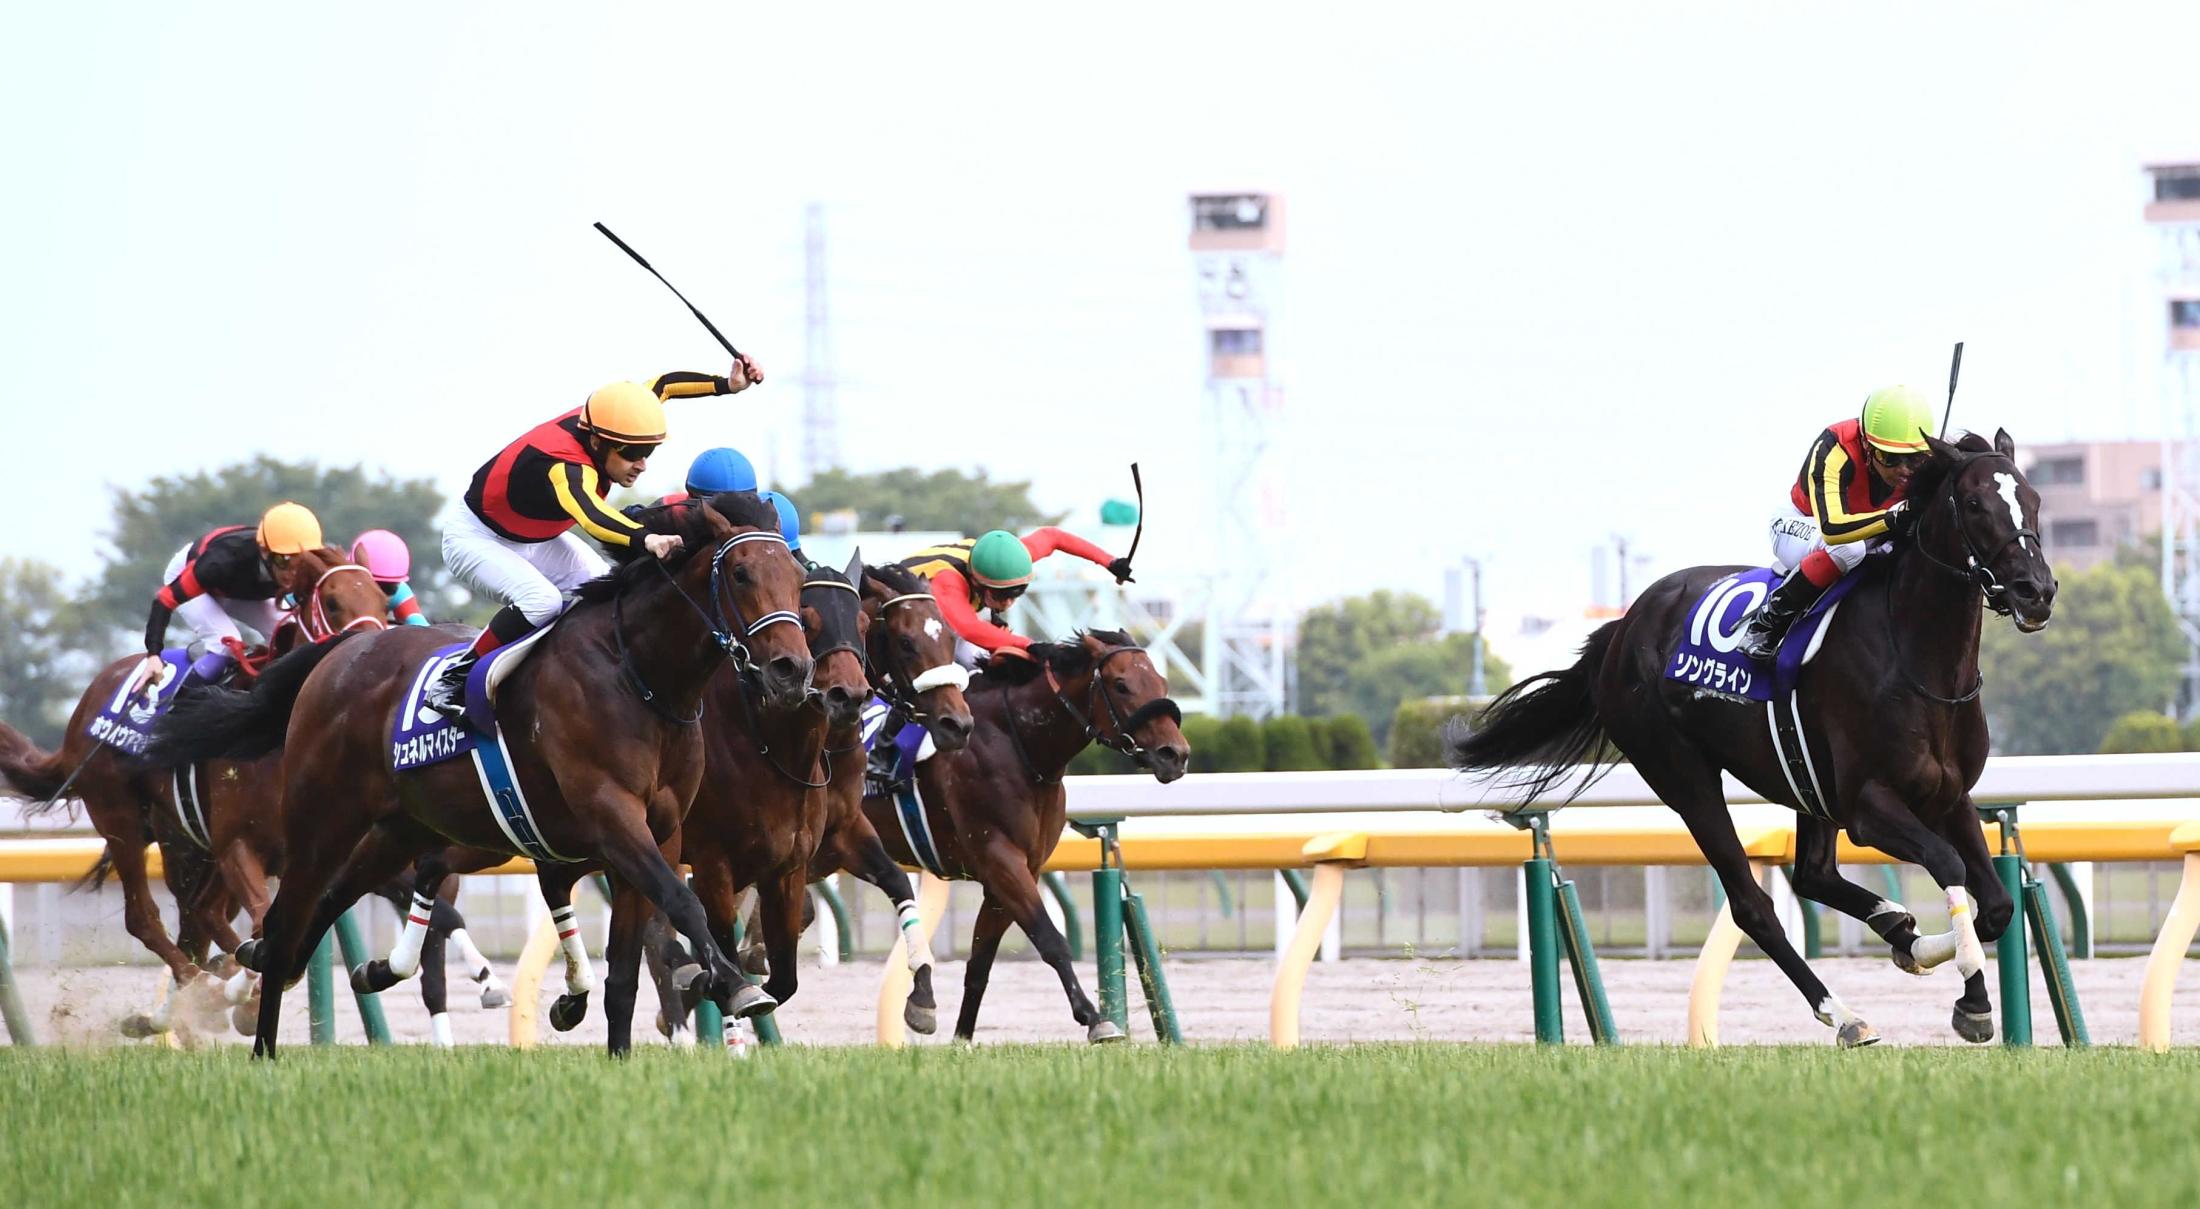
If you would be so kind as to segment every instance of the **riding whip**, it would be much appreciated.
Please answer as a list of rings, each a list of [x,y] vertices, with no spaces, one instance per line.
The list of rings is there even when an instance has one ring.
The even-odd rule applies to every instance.
[[[1947,401],[1940,433],[1940,439],[1945,440],[1952,411],[1953,400],[1957,387],[1964,347],[1964,342],[1958,341],[1954,346],[1951,365]]]
[[[616,245],[638,264],[667,286],[735,360],[742,360],[742,355],[708,318],[641,255],[600,221],[593,224],[594,228]]]
[[[26,812],[32,814],[38,814],[50,809],[63,800],[68,790],[89,762],[100,750],[100,745],[95,742],[85,756],[81,759],[56,791],[40,805]]]
[[[1133,542],[1124,559],[1126,566],[1133,561],[1139,544],[1142,539],[1144,512],[1142,480],[1139,464],[1134,462],[1130,468],[1133,478],[1137,509],[1137,516]]]

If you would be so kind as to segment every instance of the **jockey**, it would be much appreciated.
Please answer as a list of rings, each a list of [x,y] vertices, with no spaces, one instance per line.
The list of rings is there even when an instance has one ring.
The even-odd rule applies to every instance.
[[[760,493],[761,498],[773,505],[778,515],[780,532],[792,552],[801,556],[799,510],[791,499],[781,492],[768,490]]]
[[[1883,543],[1874,540],[1904,534],[1915,520],[1905,493],[1909,481],[1929,452],[1925,437],[1931,423],[1931,401],[1924,392],[1896,384],[1870,393],[1858,419],[1841,421],[1819,433],[1790,492],[1789,506],[1775,515],[1771,527],[1775,567],[1787,575],[1749,619],[1736,648],[1749,659],[1773,660],[1788,629],[1823,593]]]
[[[144,636],[146,657],[133,675],[131,692],[139,691],[161,673],[166,628],[172,616],[182,621],[204,645],[204,651],[192,664],[178,690],[194,683],[210,684],[219,680],[234,663],[223,639],[242,639],[240,625],[255,631],[264,640],[272,635],[281,614],[282,578],[291,557],[323,546],[320,524],[310,509],[291,501],[269,507],[257,526],[225,526],[211,531],[179,550],[165,566],[164,585],[153,599]]]
[[[1000,625],[1001,616],[1024,592],[1033,578],[1034,560],[1059,552],[1070,553],[1107,570],[1120,583],[1131,581],[1130,563],[1077,536],[1050,525],[1022,537],[1003,530],[922,550],[896,564],[926,580],[944,618],[959,636],[958,661],[973,664],[979,651],[1024,657],[1031,640]],[[979,617],[980,607],[994,614],[991,622]]]
[[[681,492],[669,494],[656,501],[658,505],[678,504],[695,497],[703,497],[728,492],[755,492],[758,488],[758,479],[752,464],[747,457],[731,447],[717,447],[703,451],[690,463]]]
[[[462,581],[505,602],[469,650],[450,663],[425,696],[425,704],[454,719],[462,718],[465,677],[481,656],[552,620],[563,608],[563,593],[607,571],[607,562],[572,530],[576,527],[607,546],[626,548],[639,540],[651,555],[665,559],[681,547],[677,535],[645,534],[641,524],[603,504],[613,484],[631,488],[666,435],[664,400],[736,393],[762,379],[754,363],[742,357],[724,378],[689,372],[666,373],[647,384],[616,382],[596,390],[582,405],[523,434],[478,469],[465,496],[465,506],[444,529],[442,546],[446,564]]]
[[[430,624],[409,584],[410,553],[406,543],[396,533],[383,529],[373,529],[361,533],[350,546],[351,560],[366,569],[389,598],[389,617],[398,624],[425,626]]]

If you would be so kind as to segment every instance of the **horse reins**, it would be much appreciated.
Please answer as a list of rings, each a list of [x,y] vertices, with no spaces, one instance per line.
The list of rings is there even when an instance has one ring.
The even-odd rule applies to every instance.
[[[820,759],[824,769],[823,779],[812,782],[789,771],[775,758],[756,721],[754,704],[750,699],[752,682],[744,678],[740,695],[743,707],[743,727],[757,753],[773,771],[786,780],[806,789],[828,788],[832,781],[832,766],[830,759]],[[847,651],[855,655],[860,666],[868,670],[867,654],[848,635],[820,651],[812,650],[813,666],[837,652]],[[836,576],[807,579],[803,585],[805,595],[811,588],[846,591],[857,595],[860,609],[860,591]],[[848,748],[836,752],[828,748],[820,756],[844,753]]]
[[[1991,560],[1998,559],[2009,546],[2030,537],[2036,549],[2041,544],[2038,532],[2021,526],[1984,558],[1964,526],[1956,499],[1956,481],[1965,468],[1981,458],[1996,457],[2008,460],[2004,453],[1974,453],[1960,461],[1947,472],[1940,497],[1947,501],[1949,520],[1964,551],[1966,566],[1958,566],[1939,557],[1921,540],[1913,539],[1910,546],[1935,568],[1955,578],[1966,580],[1980,593],[1983,605],[1999,616],[2010,616],[2014,608],[2005,599],[2006,588],[1991,569]],[[1909,671],[1890,603],[1885,619],[1895,665],[1913,690],[1936,703],[1953,706],[1976,701],[1983,689],[1983,671],[1975,669],[1974,684],[1963,694],[1952,697],[1934,693]],[[1938,511],[1938,498],[1932,509]]]
[[[1110,647],[1097,656],[1091,669],[1087,711],[1080,712],[1068,696],[1050,663],[1040,662],[1050,690],[1065,712],[1081,726],[1086,739],[1130,758],[1141,768],[1151,768],[1150,749],[1139,743],[1134,732],[1157,716],[1166,715],[1181,725],[1182,711],[1174,700],[1164,695],[1142,704],[1125,717],[1110,695],[1104,692],[1105,668],[1117,656],[1142,652],[1142,648],[1134,646]],[[1054,783],[1039,774],[1016,725],[1010,685],[1004,679],[1001,689],[1005,723],[1015,750],[1036,785]],[[1101,711],[1091,706],[1092,699],[1104,707],[1115,733],[1111,736],[1100,730],[1094,720]]]
[[[352,571],[368,575],[371,581],[371,572],[363,566],[346,562],[329,567],[318,577],[308,595],[306,616],[300,620],[309,641],[318,642],[358,628],[384,629],[388,626],[385,618],[377,614],[362,614],[341,627],[334,626],[328,618],[323,597],[323,587],[329,578],[343,572]]]
[[[902,715],[906,721],[923,724],[930,715],[919,706],[921,694],[936,688],[950,686],[966,691],[970,683],[968,671],[951,659],[912,677],[907,674],[891,642],[891,635],[882,632],[882,654],[879,661],[889,677],[887,699],[891,708]],[[929,591],[892,596],[881,604],[879,614],[882,624],[889,610],[899,604],[935,601]]]
[[[735,547],[753,542],[768,542],[786,546],[785,538],[775,532],[755,531],[735,535],[716,547],[710,562],[710,605],[707,609],[692,597],[659,558],[645,552],[680,597],[701,617],[717,649],[734,662],[737,672],[748,675],[760,670],[744,640],[777,623],[801,624],[799,614],[788,610],[772,611],[750,624],[736,603],[729,601],[721,590],[724,561]],[[613,595],[613,635],[622,676],[653,711],[678,725],[693,725],[704,712],[700,701],[693,715],[681,716],[660,703],[633,662],[623,634],[623,593]],[[732,624],[728,624],[722,606],[731,609]]]

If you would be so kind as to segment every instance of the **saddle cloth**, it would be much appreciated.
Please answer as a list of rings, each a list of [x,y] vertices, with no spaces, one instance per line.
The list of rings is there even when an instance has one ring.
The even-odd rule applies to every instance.
[[[1855,584],[1856,576],[1845,576],[1826,591],[1786,635],[1771,669],[1742,657],[1736,650],[1744,626],[1782,577],[1777,571],[1762,568],[1734,573],[1715,582],[1689,611],[1687,621],[1666,667],[1665,677],[1692,686],[1704,694],[1744,702],[1765,703],[1792,693],[1802,668],[1814,658],[1838,605]]]
[[[524,650],[545,630],[538,633],[486,656],[470,674],[467,687],[467,724],[454,723],[423,703],[425,692],[450,661],[471,645],[463,642],[433,650],[413,675],[393,720],[390,747],[393,771],[404,772],[420,769],[464,755],[471,759],[485,799],[499,827],[517,850],[540,863],[570,860],[549,848],[536,824],[491,711],[494,689],[524,657]]]
[[[141,754],[149,741],[149,732],[154,722],[172,703],[192,659],[186,650],[172,649],[161,652],[164,668],[150,686],[150,691],[131,694],[128,689],[135,674],[127,676],[87,725],[87,733],[98,742],[130,755]]]

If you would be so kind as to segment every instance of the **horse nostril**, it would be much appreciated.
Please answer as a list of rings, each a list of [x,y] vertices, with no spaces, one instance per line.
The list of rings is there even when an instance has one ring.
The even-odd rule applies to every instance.
[[[943,715],[934,719],[932,725],[940,731],[943,737],[960,740],[967,738],[971,730],[971,721],[966,717],[954,715]]]
[[[766,669],[769,677],[782,684],[799,682],[805,679],[809,670],[806,661],[784,655],[773,659],[769,662]]]

